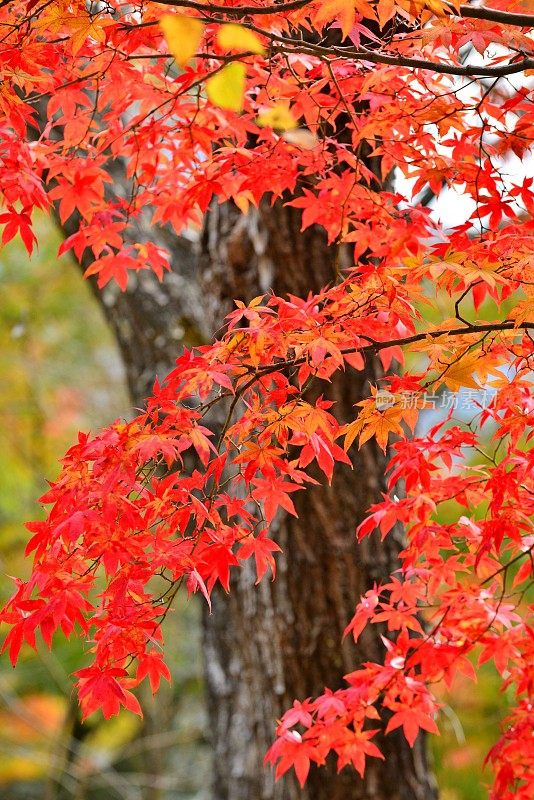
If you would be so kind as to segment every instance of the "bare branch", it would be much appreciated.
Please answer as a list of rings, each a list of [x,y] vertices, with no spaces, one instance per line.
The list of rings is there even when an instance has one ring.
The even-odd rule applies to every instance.
[[[470,18],[477,19],[526,28],[530,28],[534,27],[534,15],[530,14],[513,13],[489,8],[485,6],[477,7],[470,5],[462,5],[460,8],[460,16],[464,18]],[[455,7],[452,3],[446,3],[447,6],[453,15],[457,15],[457,11]]]
[[[251,25],[245,25],[250,29],[266,36],[277,43],[281,52],[297,52],[315,55],[324,59],[333,57],[378,63],[430,71],[437,73],[454,75],[464,77],[487,77],[498,78],[519,73],[534,68],[534,58],[525,57],[518,61],[498,66],[464,65],[445,64],[424,59],[395,55],[377,51],[368,50],[364,48],[358,49],[351,47],[325,47],[270,33]]]
[[[220,4],[204,3],[197,0],[160,0],[160,4],[182,8],[188,8],[200,11],[206,14],[222,14],[236,18],[283,13],[299,9],[311,4],[314,0],[291,0],[264,6],[246,5],[233,7]],[[477,7],[470,5],[463,5],[458,9],[451,3],[445,2],[445,6],[450,12],[452,16],[477,19],[524,28],[534,28],[534,15],[502,11],[486,7]],[[1,6],[6,4],[4,0],[0,5]]]
[[[183,8],[189,8],[210,14],[222,14],[233,17],[240,18],[248,16],[267,15],[287,12],[301,8],[311,3],[313,0],[292,0],[286,3],[282,2],[267,6],[245,6],[233,7],[215,4],[198,2],[195,0],[158,0],[160,5],[166,5]]]

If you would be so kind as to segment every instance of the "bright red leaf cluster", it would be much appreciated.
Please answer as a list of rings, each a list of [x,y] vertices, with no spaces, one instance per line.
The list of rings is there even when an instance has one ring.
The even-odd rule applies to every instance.
[[[366,663],[347,676],[347,688],[298,703],[284,715],[268,757],[281,775],[292,766],[303,783],[311,762],[322,764],[330,751],[363,774],[366,758],[382,756],[374,741],[383,708],[388,712],[387,732],[401,727],[412,744],[419,730],[436,731],[433,685],[462,671],[474,677],[473,659],[493,662],[518,699],[489,758],[496,770],[493,798],[529,800],[534,790],[532,585],[534,488],[532,361],[534,317],[532,146],[534,135],[532,18],[519,3],[496,0],[490,8],[429,0],[297,0],[283,4],[167,0],[161,4],[111,1],[95,8],[83,2],[19,0],[0,4],[2,28],[0,107],[0,185],[4,244],[17,234],[33,250],[32,213],[57,203],[61,222],[78,222],[61,250],[92,257],[87,273],[125,288],[131,270],[152,269],[162,278],[169,255],[151,243],[124,244],[124,232],[150,207],[152,226],[171,224],[177,231],[199,222],[212,200],[233,200],[244,213],[267,195],[301,209],[303,226],[322,225],[331,243],[351,249],[353,265],[335,285],[309,298],[258,298],[246,307],[239,302],[219,342],[183,354],[163,384],[156,386],[144,412],[129,423],[116,423],[93,437],[81,434],[42,502],[52,507],[45,522],[31,523],[34,570],[28,583],[19,582],[0,618],[12,626],[4,645],[15,664],[23,641],[33,646],[37,629],[49,645],[56,629],[85,636],[94,662],[78,672],[79,697],[85,716],[100,708],[107,718],[123,707],[140,712],[131,688],[147,677],[154,691],[169,674],[161,653],[161,622],[181,584],[207,598],[217,582],[228,590],[231,569],[254,558],[258,580],[275,567],[277,546],[269,537],[269,525],[279,509],[295,514],[292,496],[314,482],[307,469],[315,463],[330,482],[337,462],[351,465],[350,447],[374,438],[383,449],[391,443],[390,490],[359,528],[360,537],[402,524],[408,533],[400,573],[362,597],[346,633],[357,638],[367,624],[386,625],[386,663]],[[361,369],[369,356],[381,358],[386,377],[356,409],[354,420],[340,422],[328,397],[328,382],[337,369]],[[426,433],[414,435],[419,416],[443,390],[472,393],[469,417],[451,412]],[[464,223],[448,229],[421,201],[445,193],[472,201]],[[121,196],[110,178],[112,167],[125,171],[132,192]],[[324,395],[313,405],[302,392],[311,381],[324,383]],[[223,405],[227,419],[222,428],[213,422],[213,407]],[[402,377],[390,368],[407,354],[412,354]]]

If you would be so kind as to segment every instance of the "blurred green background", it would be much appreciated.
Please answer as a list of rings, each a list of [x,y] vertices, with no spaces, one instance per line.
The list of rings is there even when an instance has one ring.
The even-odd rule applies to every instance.
[[[80,643],[56,637],[53,652],[41,646],[37,655],[28,648],[23,650],[17,670],[13,670],[5,653],[0,659],[0,797],[4,800],[116,800],[189,800],[206,798],[205,788],[209,778],[209,755],[205,740],[201,687],[200,632],[197,604],[183,599],[167,621],[167,638],[174,648],[169,660],[173,676],[172,687],[164,686],[154,701],[149,691],[143,694],[144,721],[126,713],[106,722],[100,717],[83,726],[79,725],[70,674],[85,663]],[[28,535],[23,523],[43,514],[37,500],[47,489],[45,478],[53,479],[58,473],[58,460],[75,440],[78,430],[92,430],[128,413],[129,403],[119,353],[90,289],[68,258],[56,258],[60,235],[44,217],[39,224],[40,250],[29,260],[23,247],[14,241],[0,252],[0,544],[0,601],[4,601],[14,590],[9,575],[28,576],[30,563],[23,558]]]
[[[65,642],[56,637],[53,653],[40,646],[38,654],[24,649],[19,667],[13,671],[5,654],[0,660],[0,797],[4,800],[203,800],[208,797],[209,755],[204,734],[198,606],[182,599],[165,626],[173,683],[153,699],[149,693],[143,693],[144,721],[127,713],[107,722],[98,717],[82,727],[78,721],[70,674],[83,664],[83,653],[77,641]],[[128,413],[129,404],[120,359],[95,299],[68,258],[56,258],[59,236],[50,223],[42,219],[38,233],[41,246],[30,262],[21,245],[14,242],[0,252],[0,551],[1,570],[0,601],[13,591],[8,575],[26,576],[30,567],[22,555],[28,536],[23,523],[40,515],[37,499],[46,489],[45,477],[55,478],[59,459],[81,430],[94,429]],[[442,736],[433,740],[434,757],[443,800],[483,800],[490,774],[482,775],[482,760],[498,733],[498,723],[504,714],[507,699],[500,695],[498,678],[487,666],[479,672],[478,687],[460,676],[452,693],[440,692],[445,709],[440,722]]]

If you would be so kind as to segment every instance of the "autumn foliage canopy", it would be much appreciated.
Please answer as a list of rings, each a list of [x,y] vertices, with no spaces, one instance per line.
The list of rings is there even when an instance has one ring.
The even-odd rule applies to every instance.
[[[211,202],[233,201],[242,211],[276,199],[302,210],[302,228],[318,224],[350,262],[321,293],[301,298],[269,295],[236,305],[219,340],[180,355],[171,374],[156,385],[143,413],[91,435],[81,434],[42,502],[50,507],[46,520],[29,524],[34,567],[29,582],[20,581],[0,617],[10,628],[4,646],[15,665],[22,644],[35,645],[37,630],[50,646],[55,630],[87,640],[88,664],[76,674],[82,714],[115,715],[122,706],[140,714],[133,688],[147,678],[154,692],[169,673],[163,656],[161,624],[180,586],[209,598],[217,582],[228,591],[231,571],[252,558],[259,581],[275,573],[277,546],[268,533],[279,509],[295,515],[292,497],[318,480],[336,481],[336,469],[350,468],[352,449],[372,439],[389,452],[389,493],[372,507],[356,536],[387,535],[398,524],[407,530],[401,570],[360,598],[345,634],[357,640],[366,625],[384,628],[385,662],[356,665],[342,689],[299,700],[282,717],[267,758],[281,774],[293,767],[304,784],[311,763],[321,764],[334,751],[340,769],[351,764],[362,775],[368,758],[382,758],[375,736],[401,727],[411,744],[421,729],[435,733],[439,707],[432,688],[461,672],[475,678],[476,665],[492,660],[515,701],[489,759],[495,770],[494,799],[530,800],[534,793],[534,645],[532,612],[534,479],[532,364],[534,349],[534,200],[532,154],[534,135],[534,20],[527,1],[492,0],[491,8],[436,0],[238,0],[87,3],[83,0],[4,0],[0,4],[1,39],[0,140],[3,243],[19,235],[30,252],[34,246],[33,213],[57,207],[61,223],[76,220],[75,231],[60,248],[88,261],[87,274],[125,289],[131,273],[148,268],[164,279],[170,254],[149,242],[125,243],[124,234],[149,207],[153,227],[169,225],[177,232],[199,225]],[[373,357],[381,360],[384,376],[348,420],[339,420],[327,392],[334,372],[359,370]],[[421,412],[462,389],[474,398],[467,415],[452,407],[416,429]],[[465,220],[453,227],[430,209],[439,196],[468,199]],[[113,164],[125,171],[132,191],[124,197],[112,183]],[[316,403],[303,390],[321,385]]]

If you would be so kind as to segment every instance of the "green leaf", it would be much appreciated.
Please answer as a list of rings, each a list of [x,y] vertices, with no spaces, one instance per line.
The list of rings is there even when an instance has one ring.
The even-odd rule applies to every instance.
[[[244,51],[259,54],[265,53],[265,48],[257,35],[241,25],[231,23],[222,25],[219,29],[217,36],[218,43],[224,50],[233,50]]]
[[[262,127],[268,126],[280,130],[290,130],[297,127],[297,122],[287,104],[288,103],[278,103],[261,114],[257,118],[257,124]]]
[[[212,103],[223,108],[238,112],[243,109],[245,86],[245,76],[246,72],[243,64],[237,62],[228,64],[219,72],[206,82],[206,89],[208,97]]]

